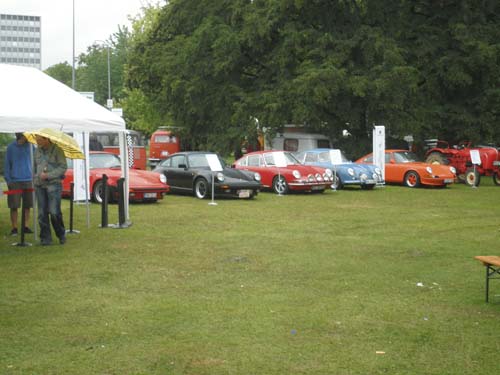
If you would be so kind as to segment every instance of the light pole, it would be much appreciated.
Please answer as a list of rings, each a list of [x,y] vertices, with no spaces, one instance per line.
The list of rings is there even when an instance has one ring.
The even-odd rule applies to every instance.
[[[73,8],[73,24],[72,26],[73,30],[72,35],[73,39],[72,52],[72,89],[75,90],[75,1],[73,0],[73,4],[72,2]]]
[[[101,40],[97,40],[94,42],[100,43],[107,48],[107,68],[108,88],[108,93],[107,106],[110,111],[113,107],[113,101],[111,97],[111,86],[110,57],[110,46],[108,42]]]

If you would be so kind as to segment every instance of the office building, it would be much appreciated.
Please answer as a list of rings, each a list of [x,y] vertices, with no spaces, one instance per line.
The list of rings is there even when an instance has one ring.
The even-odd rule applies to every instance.
[[[37,16],[18,15],[4,14],[0,14],[0,63],[5,63],[9,64],[35,67],[41,70],[41,17]]]

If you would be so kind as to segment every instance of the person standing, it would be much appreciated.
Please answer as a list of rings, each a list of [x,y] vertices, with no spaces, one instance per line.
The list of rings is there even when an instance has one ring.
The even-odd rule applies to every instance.
[[[61,148],[45,137],[37,135],[36,140],[38,146],[35,152],[35,171],[34,182],[38,211],[38,220],[40,228],[40,237],[41,245],[43,246],[52,244],[51,223],[60,244],[64,244],[66,241],[65,228],[61,208],[62,180],[66,171],[67,167],[66,159]]]
[[[34,233],[28,226],[30,214],[30,210],[33,206],[33,199],[32,166],[31,155],[32,145],[27,140],[23,133],[16,133],[16,140],[8,145],[4,162],[4,178],[7,184],[9,190],[23,190],[19,193],[9,194],[7,200],[10,211],[11,227],[11,235],[18,235],[18,209],[24,206],[24,223],[20,224],[24,226],[24,233]]]

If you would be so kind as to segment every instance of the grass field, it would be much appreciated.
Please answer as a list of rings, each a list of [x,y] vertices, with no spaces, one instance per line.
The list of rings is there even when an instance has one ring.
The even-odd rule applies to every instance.
[[[10,231],[5,196],[0,204],[0,278],[0,374],[119,374],[437,374],[483,374],[500,372],[500,281],[491,282],[490,304],[484,303],[484,267],[472,257],[476,255],[500,255],[500,188],[485,178],[477,190],[459,184],[446,189],[412,189],[390,186],[366,192],[355,189],[312,195],[291,195],[282,197],[262,192],[254,201],[218,200],[217,207],[188,196],[168,196],[158,204],[133,204],[130,209],[133,225],[126,229],[100,229],[100,205],[91,205],[90,229],[86,224],[86,206],[75,206],[75,227],[82,233],[69,235],[67,245],[16,247],[11,245],[16,239],[6,235]],[[117,205],[111,205],[109,223],[117,222]],[[68,202],[64,201],[64,213],[68,224]],[[25,239],[36,244],[31,234]]]

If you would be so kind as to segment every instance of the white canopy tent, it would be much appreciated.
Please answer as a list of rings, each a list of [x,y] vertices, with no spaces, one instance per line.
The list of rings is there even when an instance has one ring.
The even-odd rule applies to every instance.
[[[125,123],[122,118],[87,98],[37,69],[28,67],[0,64],[0,132],[5,133],[23,132],[37,130],[43,128],[54,128],[68,133],[85,132],[120,132],[120,154],[122,162],[122,174],[126,181],[125,188],[128,193],[128,158]],[[126,199],[125,209],[128,220],[128,199]]]

